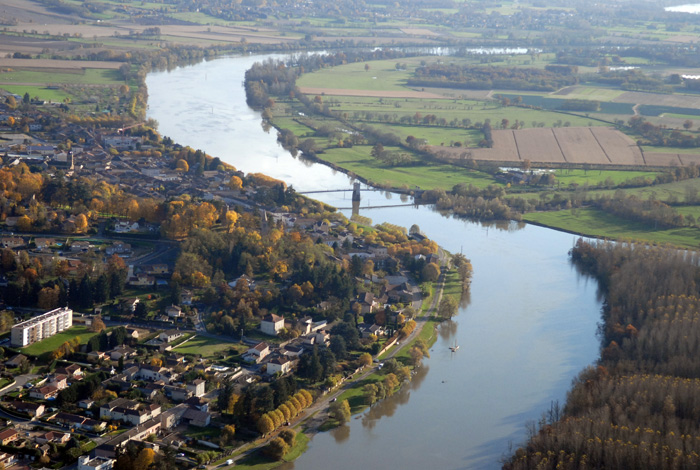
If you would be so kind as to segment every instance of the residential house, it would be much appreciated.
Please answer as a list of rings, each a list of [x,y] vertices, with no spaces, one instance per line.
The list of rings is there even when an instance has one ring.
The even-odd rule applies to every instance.
[[[284,374],[288,373],[291,369],[292,365],[292,361],[287,358],[283,356],[279,356],[274,358],[267,363],[267,375],[273,375],[279,373]]]
[[[19,438],[19,433],[15,429],[10,428],[0,431],[0,444],[7,445]]]
[[[57,387],[53,385],[45,385],[47,386],[33,388],[28,395],[32,398],[46,400],[56,397],[59,391]]]
[[[140,299],[136,298],[130,298],[125,300],[121,303],[122,310],[132,313],[135,312],[136,306],[140,301]]]
[[[154,264],[147,267],[145,267],[145,271],[149,274],[154,275],[162,275],[169,274],[169,266],[166,264]]]
[[[284,329],[284,317],[273,314],[269,314],[262,318],[260,329],[263,333],[272,336],[277,336],[280,330]]]
[[[193,296],[191,291],[187,290],[183,290],[180,295],[180,304],[188,306],[192,305],[193,300]]]
[[[19,401],[15,401],[10,404],[17,412],[28,414],[30,416],[35,417],[39,417],[44,414],[45,410],[45,406],[43,404],[39,404],[30,402]]]
[[[22,354],[17,354],[9,360],[5,362],[5,366],[8,368],[15,368],[19,367],[25,362],[28,360],[27,357]]]
[[[14,249],[21,247],[25,245],[25,240],[21,237],[0,237],[0,247]]]
[[[109,352],[110,360],[117,361],[122,358],[126,359],[134,356],[138,353],[136,350],[128,346],[120,346],[115,348]]]
[[[73,241],[70,247],[70,251],[73,252],[86,252],[88,251],[90,247],[90,243],[88,241],[80,240],[76,240],[74,241]]]
[[[131,254],[132,249],[131,244],[120,241],[115,241],[111,246],[107,247],[105,251],[108,256],[115,254],[122,255],[122,256]]]
[[[83,375],[81,367],[77,364],[71,364],[65,367],[60,367],[55,370],[55,374],[61,374],[65,375],[69,378],[79,379],[78,380],[82,379],[82,375]]]
[[[158,338],[162,341],[166,343],[170,343],[178,339],[184,335],[181,331],[177,330],[174,330],[170,329],[172,330],[167,330],[160,334]]]
[[[174,305],[170,306],[166,308],[166,313],[169,318],[180,318],[185,316],[183,312],[182,311],[181,307]]]
[[[139,370],[137,377],[143,380],[158,381],[162,381],[165,383],[171,383],[178,375],[169,369],[164,367],[158,366],[142,365]]]
[[[90,398],[85,398],[87,399],[80,400],[78,403],[78,407],[84,409],[90,409],[95,403],[95,401]]]
[[[182,416],[181,421],[190,426],[201,427],[205,427],[210,424],[211,416],[208,412],[206,412],[191,408],[188,408]]]
[[[59,391],[64,389],[68,387],[68,375],[59,374],[55,375],[49,379],[49,385],[52,386],[56,387]]]
[[[40,250],[44,250],[51,247],[51,246],[56,245],[56,239],[52,238],[35,238],[34,242],[37,249]]]
[[[134,231],[138,231],[140,227],[138,222],[124,221],[118,221],[115,225],[114,232],[119,233],[126,233]]]
[[[91,457],[85,455],[78,458],[78,470],[110,470],[114,467],[115,461],[114,459],[107,457],[103,457],[99,456]]]
[[[46,444],[52,442],[58,444],[63,444],[69,441],[71,437],[69,433],[65,433],[54,431],[50,431],[43,434],[41,434],[35,437],[35,441],[40,444]]]
[[[362,337],[363,338],[367,338],[371,335],[379,336],[385,333],[384,329],[380,326],[375,324],[370,325],[368,324],[359,324],[358,328]]]
[[[98,362],[103,359],[104,359],[108,356],[105,352],[97,351],[91,351],[91,352],[87,354],[87,360],[90,362]]]
[[[152,287],[156,281],[154,277],[149,275],[145,273],[139,273],[135,276],[133,276],[128,279],[127,284],[131,286],[138,287]]]
[[[259,362],[270,353],[270,348],[268,344],[264,342],[261,342],[252,347],[248,349],[243,358],[246,359],[246,355],[250,361]]]
[[[202,379],[195,379],[192,383],[188,383],[186,386],[188,390],[192,392],[195,397],[199,397],[203,396],[206,392],[206,381]]]

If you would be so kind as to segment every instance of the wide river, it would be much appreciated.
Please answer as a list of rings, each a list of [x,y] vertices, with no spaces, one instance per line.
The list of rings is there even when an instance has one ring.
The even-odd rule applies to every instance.
[[[598,356],[596,329],[601,307],[595,282],[579,275],[569,262],[566,254],[576,239],[571,235],[534,226],[510,224],[498,228],[443,215],[426,206],[367,209],[368,205],[402,204],[400,196],[391,193],[363,192],[360,213],[379,223],[384,221],[407,227],[417,223],[425,234],[451,252],[462,252],[473,261],[474,273],[470,300],[464,301],[456,320],[442,326],[430,357],[411,385],[339,429],[314,436],[306,453],[286,468],[353,470],[358,468],[441,469],[499,469],[501,458],[525,439],[527,422],[537,421],[555,400],[563,404],[571,380]],[[220,59],[166,72],[155,72],[148,75],[149,107],[148,116],[159,121],[159,131],[179,142],[218,157],[245,172],[262,172],[284,180],[299,190],[350,188],[349,177],[320,164],[313,164],[293,157],[277,145],[275,131],[264,132],[259,113],[247,107],[242,83],[245,70],[255,62],[271,56],[245,56]],[[317,198],[342,209],[351,205],[346,193],[320,193]],[[456,340],[460,347],[455,354],[448,349]]]

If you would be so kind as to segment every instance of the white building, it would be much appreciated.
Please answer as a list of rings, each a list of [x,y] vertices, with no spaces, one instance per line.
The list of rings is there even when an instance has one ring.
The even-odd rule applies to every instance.
[[[105,457],[97,457],[91,458],[87,456],[80,456],[78,462],[78,470],[111,470],[113,467],[115,461],[113,459]]]
[[[269,314],[262,318],[260,329],[263,333],[272,336],[277,336],[279,331],[284,328],[284,317],[279,316],[274,314]]]
[[[73,319],[73,311],[68,308],[65,307],[52,310],[26,321],[13,326],[11,330],[11,343],[12,347],[24,347],[52,336],[71,327]]]

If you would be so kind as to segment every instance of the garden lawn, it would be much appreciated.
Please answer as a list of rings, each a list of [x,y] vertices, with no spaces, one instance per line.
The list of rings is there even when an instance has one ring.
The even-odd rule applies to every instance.
[[[524,220],[553,228],[588,236],[610,239],[647,242],[657,244],[668,244],[680,247],[700,248],[700,228],[688,227],[665,229],[655,229],[649,224],[625,220],[596,209],[589,209],[567,210],[544,212],[528,213],[523,216]]]
[[[76,337],[80,337],[80,344],[86,344],[92,336],[96,335],[97,333],[92,332],[85,326],[80,325],[78,326],[74,326],[49,338],[43,340],[37,343],[32,344],[22,349],[22,353],[37,356],[47,352],[55,350],[64,343],[73,339]]]
[[[200,355],[204,358],[208,358],[213,357],[220,353],[228,351],[233,348],[239,353],[243,348],[236,343],[224,342],[217,339],[201,336],[196,336],[180,346],[173,348],[180,354],[185,354]]]

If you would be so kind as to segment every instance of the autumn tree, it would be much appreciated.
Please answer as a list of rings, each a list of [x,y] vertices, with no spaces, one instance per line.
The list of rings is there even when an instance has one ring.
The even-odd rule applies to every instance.
[[[438,316],[443,319],[451,319],[457,312],[458,304],[457,300],[453,296],[445,295],[440,302],[438,308]]]
[[[137,456],[134,460],[132,464],[133,465],[132,470],[147,470],[149,466],[153,463],[155,455],[154,450],[149,448],[144,448],[139,452]]]
[[[275,460],[281,460],[284,456],[289,450],[289,446],[281,437],[276,437],[270,441],[268,445],[264,449],[264,453],[271,458]]]
[[[186,173],[189,172],[189,165],[186,160],[182,159],[179,159],[176,164],[176,170],[181,171]]]
[[[97,315],[92,321],[92,323],[90,327],[90,331],[97,333],[99,333],[106,329],[106,326],[104,322],[101,317],[102,316]]]
[[[264,436],[271,432],[275,429],[274,423],[270,416],[263,414],[257,422],[257,428],[260,433]]]
[[[358,360],[358,364],[363,367],[364,367],[368,366],[372,364],[372,356],[368,353],[366,352],[361,354]]]
[[[235,426],[231,424],[224,426],[221,433],[220,441],[222,446],[226,446],[232,444],[235,440]]]
[[[329,408],[329,413],[331,417],[340,423],[346,423],[350,418],[351,412],[348,400],[344,400],[342,401],[337,401],[331,404]]]
[[[440,273],[440,266],[435,263],[427,263],[423,268],[421,273],[421,277],[424,282],[434,282],[438,280]]]

